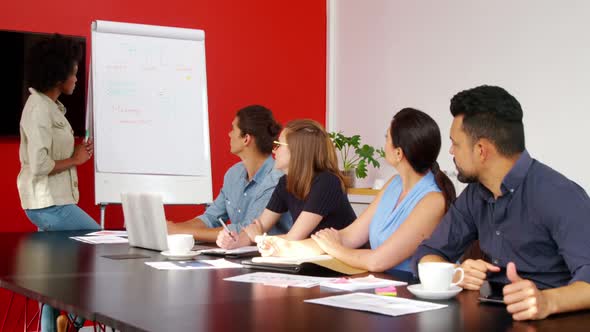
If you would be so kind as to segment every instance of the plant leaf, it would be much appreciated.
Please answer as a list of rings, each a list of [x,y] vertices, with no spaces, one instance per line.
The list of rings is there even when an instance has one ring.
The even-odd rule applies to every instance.
[[[365,178],[367,175],[367,170],[366,163],[364,160],[360,160],[356,168],[356,177],[360,179]]]
[[[355,152],[362,158],[365,159],[372,159],[375,149],[372,147],[366,144],[364,144],[361,148],[357,148]]]
[[[339,150],[342,158],[342,162],[344,170],[356,169],[356,174],[358,178],[363,178],[367,176],[367,167],[371,165],[376,168],[380,168],[379,158],[385,158],[385,153],[383,148],[376,149],[369,145],[365,144],[361,146],[361,135],[346,136],[341,132],[330,132],[329,135],[334,144],[335,148]],[[354,153],[351,153],[351,147]]]
[[[360,143],[360,135],[355,135],[351,137],[350,137],[348,141],[350,142],[348,143],[356,149],[359,147]]]

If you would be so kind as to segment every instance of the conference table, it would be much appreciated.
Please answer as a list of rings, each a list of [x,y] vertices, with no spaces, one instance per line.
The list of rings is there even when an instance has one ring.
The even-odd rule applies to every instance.
[[[55,307],[123,331],[285,331],[296,330],[319,331],[476,331],[560,331],[590,330],[590,311],[557,315],[541,321],[529,322],[514,322],[503,306],[478,303],[478,292],[464,291],[451,300],[439,302],[449,305],[445,308],[416,314],[393,317],[366,312],[342,309],[303,302],[304,300],[347,293],[320,287],[306,288],[285,288],[227,281],[223,278],[259,271],[245,268],[182,271],[178,270],[158,270],[149,266],[145,262],[164,261],[165,257],[154,251],[130,247],[126,244],[86,244],[68,238],[85,232],[45,232],[41,233],[0,233],[0,287],[33,300],[47,303]],[[114,260],[102,256],[130,253],[150,256],[146,258]],[[398,297],[414,298],[404,287],[398,287]],[[393,278],[385,274],[373,274],[383,278]],[[324,271],[316,271],[318,276],[326,275]],[[206,256],[196,256],[200,259],[212,259]],[[406,276],[409,282],[416,281]]]

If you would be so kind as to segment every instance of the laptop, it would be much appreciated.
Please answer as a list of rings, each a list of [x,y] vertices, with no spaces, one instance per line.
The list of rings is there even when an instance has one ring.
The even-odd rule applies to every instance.
[[[154,193],[122,193],[121,196],[125,225],[127,230],[129,243],[131,246],[160,251],[164,251],[168,249],[167,244],[167,228],[162,197],[158,194]]]

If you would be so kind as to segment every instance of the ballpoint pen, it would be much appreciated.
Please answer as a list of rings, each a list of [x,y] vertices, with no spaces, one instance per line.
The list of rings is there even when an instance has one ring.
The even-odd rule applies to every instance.
[[[236,241],[236,240],[227,226],[223,220],[222,220],[220,216],[217,220],[218,220],[224,229],[232,239],[232,240]]]
[[[255,241],[259,250],[261,253],[266,252],[262,255],[264,256],[269,256],[273,254],[275,250],[275,248],[270,244],[266,244],[267,238],[267,234],[266,232],[261,235],[257,235],[255,238]]]

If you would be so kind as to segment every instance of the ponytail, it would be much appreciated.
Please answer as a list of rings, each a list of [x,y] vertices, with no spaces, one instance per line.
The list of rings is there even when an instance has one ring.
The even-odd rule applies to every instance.
[[[431,166],[431,170],[435,177],[436,182],[438,186],[441,190],[445,199],[445,212],[447,211],[452,203],[456,197],[456,192],[455,188],[453,184],[447,175],[442,171],[440,169],[438,162],[434,161],[433,165]]]
[[[432,171],[438,186],[441,190],[445,199],[445,212],[449,207],[456,197],[455,187],[444,172],[440,170],[437,160],[441,146],[441,137],[440,130],[436,122],[427,114],[421,111],[411,108],[404,108],[395,114],[391,122],[389,130],[393,146],[401,148],[404,155],[415,172],[419,174],[426,174],[429,170]]]

